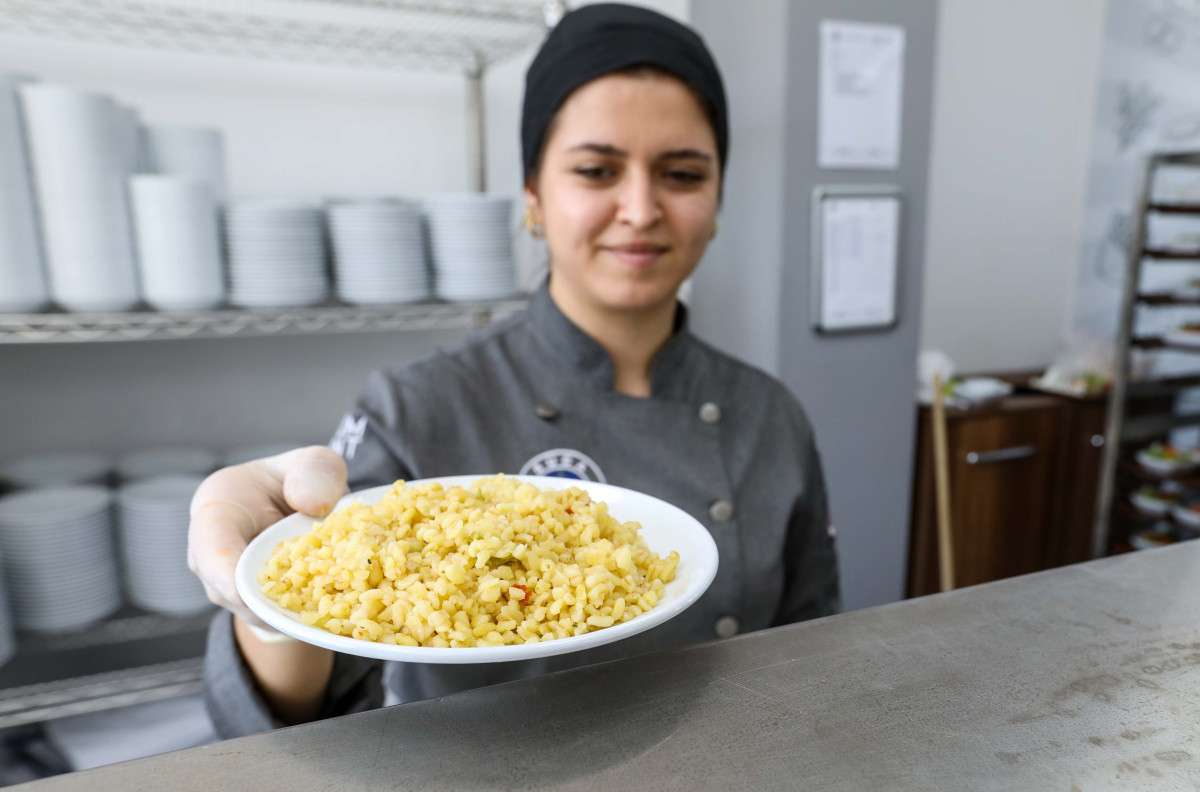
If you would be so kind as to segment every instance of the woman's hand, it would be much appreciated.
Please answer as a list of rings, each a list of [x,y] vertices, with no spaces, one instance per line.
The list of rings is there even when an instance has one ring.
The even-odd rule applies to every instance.
[[[251,626],[266,627],[245,605],[236,591],[234,572],[238,559],[250,541],[268,526],[297,511],[315,517],[325,517],[346,491],[347,473],[344,462],[338,454],[326,447],[311,446],[293,450],[279,455],[221,469],[205,479],[194,495],[191,506],[188,548],[188,566],[201,580],[211,602],[230,611]]]

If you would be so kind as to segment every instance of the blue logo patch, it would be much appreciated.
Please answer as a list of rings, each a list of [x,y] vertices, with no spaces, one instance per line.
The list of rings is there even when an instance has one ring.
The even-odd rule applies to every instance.
[[[528,461],[520,470],[520,475],[546,476],[606,483],[606,478],[597,464],[587,455],[572,449],[552,449],[541,453]]]

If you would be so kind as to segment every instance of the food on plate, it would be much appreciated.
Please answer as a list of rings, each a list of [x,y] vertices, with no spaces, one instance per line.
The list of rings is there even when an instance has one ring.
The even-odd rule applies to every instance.
[[[1135,492],[1132,497],[1135,506],[1149,512],[1158,513],[1164,512],[1178,502],[1180,495],[1178,488],[1164,486],[1160,487],[1148,485],[1142,487]]]
[[[1169,444],[1155,442],[1143,451],[1147,458],[1162,462],[1177,464],[1189,464],[1193,462],[1194,458],[1193,452],[1179,449]]]
[[[1160,529],[1142,531],[1134,534],[1130,538],[1130,544],[1136,549],[1150,549],[1164,546],[1174,543],[1174,538],[1167,531]]]
[[[257,578],[265,594],[305,623],[345,637],[399,645],[460,648],[531,643],[575,636],[625,622],[654,608],[663,597],[664,587],[675,578],[680,555],[674,551],[661,558],[646,546],[636,522],[620,522],[582,489],[551,490],[502,476],[480,478],[469,487],[397,483],[377,504],[351,503],[336,510],[305,534],[280,542]]]

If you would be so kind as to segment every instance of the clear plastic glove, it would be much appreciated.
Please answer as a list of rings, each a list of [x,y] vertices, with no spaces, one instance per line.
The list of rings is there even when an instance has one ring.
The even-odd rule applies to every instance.
[[[230,611],[253,627],[270,629],[249,610],[237,593],[234,574],[238,560],[250,541],[270,525],[297,511],[315,517],[325,517],[347,490],[347,469],[339,454],[323,446],[310,446],[219,470],[206,478],[197,490],[191,504],[188,549],[188,565],[201,581],[211,602]]]

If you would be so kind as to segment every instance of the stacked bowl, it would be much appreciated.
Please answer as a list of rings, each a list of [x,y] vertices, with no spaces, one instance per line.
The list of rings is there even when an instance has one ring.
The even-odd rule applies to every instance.
[[[189,569],[187,563],[187,544],[190,501],[202,478],[194,476],[163,476],[139,481],[122,487],[117,494],[118,527],[126,593],[130,602],[146,610],[173,615],[187,615],[207,609],[210,605],[202,585]]]
[[[44,632],[60,632],[80,629],[113,614],[122,603],[111,516],[111,496],[108,490],[98,486],[51,487],[0,497],[0,555],[14,621],[18,628]]]

